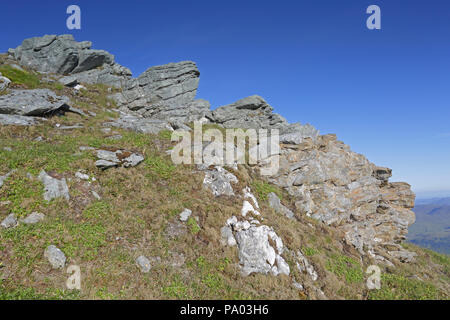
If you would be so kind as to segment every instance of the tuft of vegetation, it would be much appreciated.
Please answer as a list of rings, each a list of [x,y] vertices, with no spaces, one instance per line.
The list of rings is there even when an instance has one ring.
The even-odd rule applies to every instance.
[[[334,274],[348,283],[359,283],[363,282],[364,278],[364,274],[360,264],[354,259],[347,256],[334,254],[327,262],[326,269]]]
[[[279,188],[264,181],[255,180],[251,185],[252,191],[256,194],[258,199],[265,201],[268,199],[268,194],[273,192],[277,194],[280,199],[282,199],[282,193]]]
[[[6,77],[11,80],[13,84],[23,85],[29,89],[34,89],[39,87],[40,83],[39,77],[37,75],[24,71],[14,68],[9,65],[0,65],[0,72]]]

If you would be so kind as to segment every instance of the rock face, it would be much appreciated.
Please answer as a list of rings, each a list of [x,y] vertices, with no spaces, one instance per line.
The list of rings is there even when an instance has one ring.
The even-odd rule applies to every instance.
[[[404,251],[398,244],[405,238],[408,228],[415,220],[414,213],[410,210],[414,205],[415,196],[411,190],[409,185],[405,183],[390,183],[388,180],[391,174],[391,169],[377,167],[371,163],[362,155],[352,152],[349,147],[337,140],[335,135],[323,135],[315,139],[307,138],[301,143],[281,149],[280,168],[277,174],[269,178],[270,182],[284,188],[297,200],[295,204],[298,213],[310,216],[327,224],[335,226],[344,232],[346,241],[357,248],[363,254],[368,254],[381,259],[394,257],[386,250],[395,251]]]
[[[44,36],[25,39],[22,44],[15,49],[11,51],[17,61],[23,66],[31,68],[43,73],[54,73],[63,75],[78,74],[71,80],[74,81],[93,83],[102,83],[110,85],[119,86],[123,84],[131,75],[129,69],[122,67],[114,62],[114,56],[107,52],[102,50],[91,50],[92,43],[88,41],[80,42],[76,42],[72,35],[46,35]]]
[[[8,94],[4,95],[0,95],[0,113],[2,114],[28,116],[45,116],[59,113],[63,113],[70,110],[69,102],[69,98],[65,96],[57,96],[53,91],[46,89],[37,89],[33,90],[13,90]]]
[[[124,105],[131,110],[142,110],[141,113],[145,113],[151,115],[158,112],[158,108],[173,106],[177,107],[184,106],[190,103],[194,100],[198,86],[200,74],[195,63],[190,61],[184,61],[177,63],[172,63],[160,66],[151,67],[137,78],[129,81],[124,88],[123,93],[115,97],[120,105]]]

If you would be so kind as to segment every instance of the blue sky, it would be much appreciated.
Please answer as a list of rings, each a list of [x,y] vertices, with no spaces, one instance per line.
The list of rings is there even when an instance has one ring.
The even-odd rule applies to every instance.
[[[91,40],[97,49],[104,49],[114,54],[117,62],[130,68],[136,76],[151,66],[184,60],[194,60],[200,69],[201,77],[198,97],[209,100],[214,108],[253,94],[260,94],[281,114],[291,122],[311,123],[325,133],[335,133],[356,152],[363,153],[375,164],[394,168],[393,180],[410,182],[419,196],[450,195],[450,2],[442,0],[426,0],[367,1],[361,0],[229,1],[133,1],[42,1],[3,1],[0,51],[19,45],[24,38],[49,34],[73,33],[76,40]],[[66,30],[66,7],[71,4],[80,5],[82,12],[82,29],[73,31]],[[380,5],[382,18],[381,30],[367,30],[365,9],[372,4]]]

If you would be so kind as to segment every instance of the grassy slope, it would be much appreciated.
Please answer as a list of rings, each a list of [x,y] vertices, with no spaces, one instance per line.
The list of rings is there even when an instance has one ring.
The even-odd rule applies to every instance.
[[[21,74],[15,86],[26,88],[47,87],[71,97],[74,106],[97,113],[97,117],[83,118],[74,114],[50,119],[41,125],[32,127],[0,127],[0,174],[17,169],[0,190],[0,220],[11,211],[22,217],[35,210],[46,214],[45,222],[32,226],[20,225],[14,229],[0,231],[0,299],[275,299],[317,299],[313,285],[322,289],[327,297],[334,299],[400,299],[417,298],[434,299],[449,298],[449,257],[408,244],[409,249],[418,253],[417,263],[382,269],[382,290],[368,291],[365,286],[367,266],[372,263],[366,258],[362,259],[355,250],[342,242],[342,235],[310,218],[298,216],[296,222],[278,215],[269,208],[266,199],[267,193],[274,191],[281,195],[285,204],[293,207],[292,199],[282,191],[265,183],[243,167],[236,173],[240,182],[235,191],[250,185],[260,201],[264,221],[275,229],[287,247],[293,250],[301,249],[315,267],[320,279],[313,284],[307,275],[298,272],[293,261],[288,258],[293,277],[307,288],[303,293],[293,288],[287,276],[274,277],[257,274],[244,278],[240,277],[236,248],[226,248],[220,245],[220,229],[228,218],[240,212],[241,203],[230,197],[214,198],[209,191],[202,188],[203,174],[188,166],[173,166],[165,151],[172,146],[167,132],[152,136],[116,129],[124,138],[113,142],[100,130],[102,121],[116,115],[106,109],[112,104],[106,99],[107,89],[102,86],[89,86],[87,91],[75,97],[69,89],[30,80],[40,75]],[[94,165],[95,160],[91,153],[78,151],[80,146],[114,146],[139,151],[145,155],[146,160],[135,168],[100,171]],[[79,264],[82,274],[82,291],[69,291],[64,288],[68,276],[64,270],[52,270],[43,256],[44,248],[53,243],[65,252],[69,264]],[[72,201],[55,200],[47,203],[42,200],[42,185],[34,178],[41,169],[58,173],[68,178]],[[190,208],[198,221],[192,219],[187,225],[185,234],[177,238],[167,238],[166,231],[167,226],[176,220],[183,208]],[[102,197],[99,202],[85,193],[73,174],[80,169],[84,169],[97,180],[93,183]],[[139,273],[134,259],[141,254],[151,257],[160,256],[164,263],[154,266],[149,274]],[[55,123],[70,124],[84,123],[84,129],[62,131],[55,128]],[[182,268],[169,265],[177,253],[183,253],[186,260]],[[39,136],[45,137],[40,143],[32,140]],[[5,151],[3,147],[11,147],[13,151]]]

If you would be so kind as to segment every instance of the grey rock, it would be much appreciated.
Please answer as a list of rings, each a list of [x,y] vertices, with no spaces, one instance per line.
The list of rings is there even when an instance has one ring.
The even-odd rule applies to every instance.
[[[8,78],[5,77],[0,75],[0,92],[6,90],[9,86],[11,82]]]
[[[35,212],[33,212],[25,218],[20,220],[21,223],[28,224],[35,224],[41,221],[45,218],[45,215],[41,213]]]
[[[58,96],[52,91],[48,89],[37,89],[33,90],[12,90],[9,94],[0,96],[0,113],[12,115],[33,116],[44,116],[63,113],[70,110],[69,102],[69,98],[65,96]]]
[[[192,211],[188,209],[185,208],[180,214],[180,221],[185,222],[188,220],[192,213]]]
[[[285,261],[281,256],[283,252],[283,244],[281,240],[271,228],[264,226],[252,226],[246,230],[242,230],[237,232],[235,237],[238,245],[240,262],[242,274],[245,276],[255,273],[260,273],[276,275],[283,274],[289,275],[290,272],[289,267]],[[271,246],[270,240],[275,243],[275,248]]]
[[[162,120],[145,118],[141,116],[138,116],[126,114],[121,114],[120,118],[105,123],[102,125],[107,126],[121,128],[134,131],[141,133],[152,134],[156,134],[163,130],[173,130],[169,122]]]
[[[95,162],[95,165],[99,168],[103,170],[109,169],[110,168],[117,167],[119,164],[116,162],[109,161],[105,160],[99,160]]]
[[[314,268],[314,267],[300,251],[298,251],[297,254],[297,260],[296,264],[299,271],[302,272],[306,272],[310,277],[312,281],[316,281],[318,279],[318,275]]]
[[[234,175],[223,168],[218,166],[211,170],[207,170],[205,173],[205,177],[203,183],[204,187],[210,189],[215,196],[219,196],[223,195],[230,196],[234,195],[233,187],[232,187],[231,183],[237,183],[238,181]]]
[[[34,117],[23,116],[17,115],[12,115],[0,114],[0,125],[8,125],[25,126],[29,126],[38,124],[42,119]]]
[[[66,261],[66,257],[62,251],[54,245],[49,245],[46,249],[44,253],[44,257],[48,260],[51,265],[53,269],[60,269],[64,268]]]
[[[276,212],[282,214],[291,219],[295,218],[294,217],[294,213],[282,204],[281,205],[281,201],[279,198],[275,193],[272,192],[268,194],[268,196],[269,206],[273,208]]]
[[[179,221],[175,221],[168,224],[165,230],[166,237],[170,239],[172,239],[180,237],[186,234],[187,230],[186,226]]]
[[[194,62],[188,61],[178,62],[159,66],[151,67],[137,78],[129,81],[124,89],[122,94],[115,98],[119,105],[125,105],[132,110],[137,110],[147,107],[156,103],[160,105],[175,106],[181,107],[193,101],[195,97],[199,80],[199,72]]]
[[[5,229],[12,228],[16,227],[18,223],[16,218],[15,218],[14,214],[10,214],[0,223],[1,227]]]
[[[46,36],[25,39],[22,44],[13,51],[15,59],[17,59],[21,65],[31,68],[43,73],[54,73],[64,75],[75,74],[75,77],[67,79],[60,79],[60,82],[69,86],[75,85],[80,82],[91,83],[89,84],[101,83],[118,87],[126,83],[132,74],[128,69],[123,67],[114,62],[114,56],[107,52],[102,50],[91,50],[92,43],[87,41],[81,42],[76,42],[72,35],[44,35]]]
[[[11,171],[8,173],[2,176],[0,176],[0,189],[3,186],[4,182],[14,171],[15,170]]]
[[[125,150],[119,149],[115,151],[103,150],[97,150],[97,158],[100,158],[96,162],[96,166],[103,169],[107,169],[108,168],[122,165],[122,166],[127,168],[136,166],[144,160],[143,155]]]
[[[138,266],[142,273],[148,273],[151,269],[151,264],[149,259],[144,256],[140,255],[136,260],[136,262]]]
[[[70,198],[69,191],[65,178],[61,179],[61,180],[54,178],[46,173],[43,169],[38,176],[39,180],[44,184],[45,193],[44,191],[44,199],[47,201],[57,198],[63,198],[67,200],[71,199]]]

